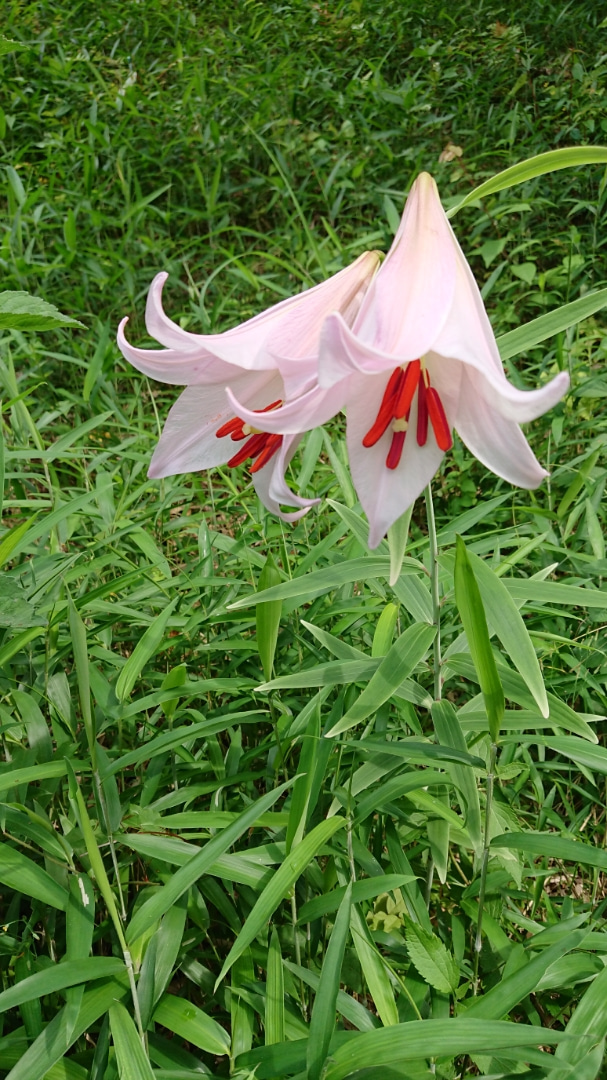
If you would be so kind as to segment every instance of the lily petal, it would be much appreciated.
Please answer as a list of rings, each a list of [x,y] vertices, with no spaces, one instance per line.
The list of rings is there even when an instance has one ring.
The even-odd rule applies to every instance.
[[[284,434],[302,433],[322,425],[343,409],[348,393],[348,386],[343,383],[325,391],[316,385],[300,396],[269,412],[258,415],[239,401],[231,386],[226,389],[226,394],[235,414],[242,418],[247,423],[263,431]]]
[[[358,495],[369,522],[369,548],[375,548],[390,527],[415,500],[428,484],[439,467],[443,454],[432,437],[424,448],[417,445],[416,437],[417,405],[412,407],[409,423],[410,427],[407,433],[399,466],[394,470],[386,468],[386,459],[393,434],[388,430],[372,448],[363,447],[362,440],[369,426],[369,416],[377,412],[385,387],[385,378],[358,376],[347,410],[347,444],[352,477]]]
[[[185,389],[169,412],[162,434],[153,454],[148,474],[153,479],[210,468],[219,464],[225,464],[235,452],[234,444],[229,438],[217,439],[216,434],[219,427],[234,415],[223,384],[205,386],[192,386]],[[246,373],[241,371],[234,378],[234,384],[253,408],[261,408],[274,398],[280,397],[282,390],[282,382],[277,374],[272,372]]]
[[[291,522],[298,520],[307,513],[310,507],[319,503],[320,499],[305,499],[294,494],[289,488],[284,479],[286,469],[301,439],[300,435],[289,435],[284,437],[282,445],[271,461],[253,476],[254,487],[261,501],[268,510],[284,521]],[[286,512],[281,509],[281,504],[298,506],[302,508],[294,512]]]

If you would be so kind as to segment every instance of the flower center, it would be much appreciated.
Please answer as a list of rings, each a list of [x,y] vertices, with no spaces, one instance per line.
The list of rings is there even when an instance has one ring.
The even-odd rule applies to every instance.
[[[222,425],[216,432],[216,438],[223,438],[229,435],[234,442],[239,442],[246,439],[243,446],[228,460],[227,465],[232,468],[241,465],[249,458],[253,459],[250,468],[250,473],[256,473],[269,461],[278,450],[283,440],[283,435],[259,431],[238,417],[234,417]],[[282,405],[282,400],[278,399],[262,409],[253,411],[259,413],[269,412]]]
[[[418,396],[417,407],[417,444],[423,447],[427,441],[429,420],[438,446],[444,453],[453,446],[450,427],[439,394],[430,384],[430,378],[423,359],[412,361],[394,370],[390,377],[374,423],[363,439],[363,446],[367,448],[374,446],[390,427],[392,434],[392,440],[386,459],[386,467],[394,470],[400,462],[407,432],[410,410],[416,391]]]

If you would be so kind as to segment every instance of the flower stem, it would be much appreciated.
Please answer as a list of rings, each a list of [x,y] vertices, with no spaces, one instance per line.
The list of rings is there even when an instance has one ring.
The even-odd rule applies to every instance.
[[[473,992],[475,996],[478,992],[479,984],[478,972],[479,968],[480,954],[482,946],[482,927],[485,892],[489,857],[490,835],[490,824],[493,796],[497,750],[497,745],[492,742],[490,752],[490,760],[487,781],[484,838],[479,890],[479,905],[474,950],[474,969]]]
[[[439,574],[438,557],[438,550],[435,518],[430,484],[425,489],[425,498],[429,544],[431,592],[433,620],[436,631],[433,648],[434,670],[434,699],[438,701],[442,695],[441,662],[440,617]]]

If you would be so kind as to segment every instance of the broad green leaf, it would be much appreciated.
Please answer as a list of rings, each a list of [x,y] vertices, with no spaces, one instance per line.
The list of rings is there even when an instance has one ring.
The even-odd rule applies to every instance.
[[[491,739],[495,743],[498,739],[505,708],[504,694],[491,648],[486,618],[477,582],[463,540],[458,536],[456,542],[456,554],[454,580],[456,601],[485,702]]]
[[[277,929],[274,927],[271,935],[267,960],[267,973],[265,1007],[265,1045],[284,1042],[285,1034],[284,985],[284,979],[282,955]]]
[[[543,341],[565,330],[602,309],[607,303],[607,289],[602,289],[585,295],[570,303],[561,306],[497,338],[497,345],[503,360],[507,359],[532,348]]]
[[[459,983],[459,968],[454,958],[441,940],[436,934],[427,932],[418,923],[405,919],[407,950],[412,963],[423,980],[435,989],[444,994],[455,993]]]
[[[66,889],[60,885],[41,867],[28,857],[6,843],[0,843],[0,882],[17,892],[33,898],[60,910],[65,910],[68,902],[68,894]]]
[[[392,1062],[479,1053],[506,1050],[510,1053],[516,1049],[560,1043],[565,1035],[552,1029],[516,1023],[470,1019],[464,1016],[446,1019],[431,1019],[398,1024],[371,1032],[362,1033],[350,1039],[332,1053],[332,1060],[326,1073],[326,1080],[341,1080],[365,1068],[389,1066]]]
[[[154,1022],[160,1024],[206,1052],[222,1056],[230,1053],[230,1041],[227,1031],[215,1020],[189,1001],[167,993],[161,1000],[154,1013]]]
[[[23,43],[1,36],[0,37],[0,56],[4,55],[11,52],[29,48],[29,46]]]
[[[203,849],[176,872],[165,886],[142,904],[129,923],[126,936],[129,942],[133,942],[168,911],[171,906],[201,877],[206,873],[212,864],[250,828],[261,814],[270,809],[290,785],[293,781],[288,781],[263,796],[250,806],[233,822],[207,843]]]
[[[510,832],[493,837],[491,841],[491,848],[507,848],[533,855],[547,856],[554,859],[559,859],[570,863],[593,866],[597,867],[603,871],[607,871],[607,851],[589,844],[550,833],[520,833]]]
[[[414,624],[405,631],[391,647],[374,674],[366,688],[339,722],[327,733],[327,737],[338,735],[364,720],[389,699],[403,681],[408,678],[429,649],[436,634],[436,628],[423,624]]]
[[[216,986],[220,983],[236,958],[254,941],[266,925],[270,917],[287,894],[292,886],[311,860],[345,822],[343,818],[337,816],[320,822],[285,859],[256,902],[223,964]]]
[[[109,1008],[109,1021],[115,1050],[119,1076],[120,1080],[154,1080],[154,1073],[140,1039],[134,1022],[127,1010],[119,1001]]]
[[[130,695],[145,666],[161,649],[164,644],[167,648],[169,643],[164,641],[166,627],[175,607],[179,601],[179,597],[175,597],[168,605],[154,620],[137,643],[131,655],[122,669],[118,678],[115,689],[116,695],[119,701],[125,701]]]
[[[269,681],[272,675],[273,666],[282,608],[282,600],[275,600],[257,604],[256,610],[256,640],[265,680]],[[267,560],[258,580],[258,592],[264,592],[279,584],[281,580],[281,576],[271,555],[268,554]]]
[[[607,147],[578,146],[563,148],[546,152],[524,160],[492,177],[467,193],[459,203],[448,211],[447,216],[452,217],[467,204],[484,198],[488,195],[525,182],[530,179],[565,168],[576,167],[592,164],[607,164]]]
[[[45,626],[47,622],[45,618],[37,614],[34,605],[27,600],[27,593],[22,584],[7,573],[0,573],[0,628],[7,627],[13,629],[19,629],[37,626]]]
[[[319,1080],[329,1047],[335,1024],[335,1016],[342,964],[349,931],[352,896],[352,882],[346,888],[335,921],[327,949],[324,957],[318,986],[311,1016],[307,1055],[308,1080]]]
[[[68,326],[84,328],[82,323],[63,314],[53,305],[24,291],[0,291],[0,330],[4,329],[34,331],[42,331],[64,326]]]
[[[502,644],[506,653],[523,678],[543,717],[547,718],[549,714],[549,707],[543,679],[537,656],[521,614],[503,580],[498,577],[485,562],[472,552],[467,552],[482,599],[487,618]]]
[[[350,910],[350,927],[354,945],[370,995],[374,1003],[377,1012],[384,1026],[398,1025],[399,1019],[398,1012],[390,979],[385,965],[372,939],[368,928],[357,905],[353,904]]]

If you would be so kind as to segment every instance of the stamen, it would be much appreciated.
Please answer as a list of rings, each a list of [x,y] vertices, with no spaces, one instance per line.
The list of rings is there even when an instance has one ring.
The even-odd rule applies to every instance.
[[[278,450],[282,443],[284,437],[280,434],[268,434],[265,446],[256,458],[255,462],[251,465],[250,470],[251,474],[255,473],[265,466]]]
[[[263,450],[267,439],[267,433],[260,433],[250,437],[233,457],[229,459],[227,463],[228,467],[235,467],[242,464],[250,457],[254,457]]]
[[[398,419],[405,417],[408,413],[418,384],[420,372],[420,360],[415,360],[408,364],[405,372],[404,379],[400,387],[399,394],[394,411],[394,416]]]
[[[216,432],[216,437],[221,438],[236,432],[242,432],[243,421],[238,417],[234,417],[222,425]]]
[[[429,386],[426,393],[427,401],[427,409],[438,447],[445,452],[449,450],[453,445],[450,427],[440,398],[436,390]]]
[[[375,422],[363,439],[363,447],[370,448],[376,444],[386,431],[395,415],[394,410],[396,401],[405,375],[400,367],[393,371],[383,396]]]
[[[397,418],[392,425],[393,434],[390,448],[386,460],[386,466],[390,469],[395,469],[400,462],[405,441],[408,424],[408,420]]]
[[[418,384],[418,402],[417,425],[417,442],[419,446],[424,446],[427,440],[428,424],[428,413],[427,394],[425,377],[426,373],[424,370]]]

